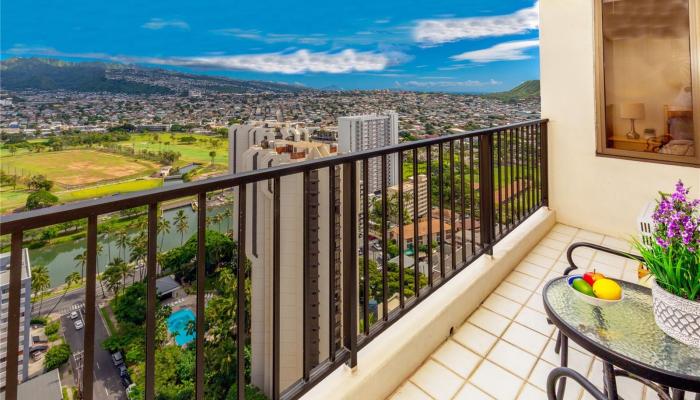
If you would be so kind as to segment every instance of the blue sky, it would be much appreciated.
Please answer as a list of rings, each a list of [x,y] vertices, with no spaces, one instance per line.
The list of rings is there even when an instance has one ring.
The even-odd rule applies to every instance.
[[[416,0],[296,1],[267,0],[249,1],[192,0],[149,1],[121,0],[3,0],[0,25],[0,47],[2,58],[18,56],[38,56],[77,60],[99,60],[140,64],[237,78],[289,82],[315,87],[333,86],[345,89],[393,89],[471,92],[504,90],[539,76],[537,5],[534,0]]]

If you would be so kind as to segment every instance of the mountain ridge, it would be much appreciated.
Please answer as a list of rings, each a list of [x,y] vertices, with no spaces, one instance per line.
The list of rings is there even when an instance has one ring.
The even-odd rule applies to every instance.
[[[218,76],[199,75],[157,68],[151,68],[134,65],[93,61],[75,62],[46,58],[22,58],[18,57],[0,61],[0,72],[2,76],[0,88],[7,90],[66,90],[82,92],[103,92],[133,94],[183,94],[192,91],[223,93],[295,93],[309,89],[294,85],[272,82],[249,80],[241,80]]]
[[[536,98],[540,98],[540,79],[535,80],[528,80],[507,91],[485,94],[485,96],[505,101],[512,101]]]

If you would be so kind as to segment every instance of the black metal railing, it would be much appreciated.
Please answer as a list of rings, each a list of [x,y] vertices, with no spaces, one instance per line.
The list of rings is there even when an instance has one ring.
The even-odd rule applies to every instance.
[[[81,390],[83,398],[92,399],[95,353],[98,217],[145,205],[147,223],[146,290],[144,398],[155,398],[157,312],[158,300],[156,293],[159,204],[193,195],[197,200],[196,295],[194,397],[202,400],[205,396],[205,322],[207,193],[235,188],[236,228],[231,232],[237,242],[236,265],[235,318],[237,399],[245,399],[246,383],[245,343],[250,342],[250,322],[246,315],[247,252],[246,242],[248,206],[246,193],[257,182],[272,182],[272,232],[262,233],[272,237],[272,308],[271,326],[264,328],[272,332],[271,378],[263,389],[272,399],[294,399],[302,395],[340,365],[357,366],[357,352],[483,253],[492,253],[493,246],[539,208],[548,204],[547,177],[547,119],[448,135],[355,153],[350,153],[141,192],[3,216],[0,221],[1,235],[11,235],[8,333],[19,332],[21,272],[23,235],[29,230],[80,219],[87,219],[87,238],[84,347]],[[302,355],[298,375],[291,383],[281,384],[281,294],[286,283],[280,277],[282,212],[285,178],[303,175],[304,258],[298,268],[303,284]],[[7,362],[5,398],[17,399],[18,362]],[[365,192],[371,175],[378,172],[369,168],[372,159],[379,159],[381,195]],[[328,204],[319,204],[319,182],[313,171],[327,171]],[[7,334],[7,360],[17,360],[20,354],[18,334]],[[397,197],[389,197],[389,162],[396,162]],[[320,259],[312,255],[326,245],[328,271],[319,271]],[[328,238],[316,238],[307,234],[327,222]],[[328,325],[319,325],[320,302],[327,302]],[[327,297],[319,297],[320,275],[328,273]],[[329,220],[311,222],[311,216],[326,208]],[[318,331],[327,329],[328,343],[320,344]],[[388,259],[395,245],[398,262]],[[322,350],[328,357],[320,360]]]

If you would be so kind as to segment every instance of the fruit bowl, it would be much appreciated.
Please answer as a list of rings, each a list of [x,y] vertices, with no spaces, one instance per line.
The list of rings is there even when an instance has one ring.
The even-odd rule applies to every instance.
[[[583,278],[583,275],[572,275],[568,277],[567,282],[570,289],[578,298],[587,303],[592,305],[599,306],[603,306],[615,304],[623,300],[625,296],[624,290],[623,289],[619,299],[613,300],[609,300],[587,295],[576,290],[572,285],[573,281],[578,278]]]

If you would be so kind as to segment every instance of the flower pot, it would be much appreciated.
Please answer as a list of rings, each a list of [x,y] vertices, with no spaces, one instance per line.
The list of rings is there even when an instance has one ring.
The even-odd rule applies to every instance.
[[[700,348],[700,302],[688,300],[670,293],[658,285],[654,279],[651,279],[652,286],[653,309],[655,320],[660,329],[668,335],[681,342],[688,345]]]

